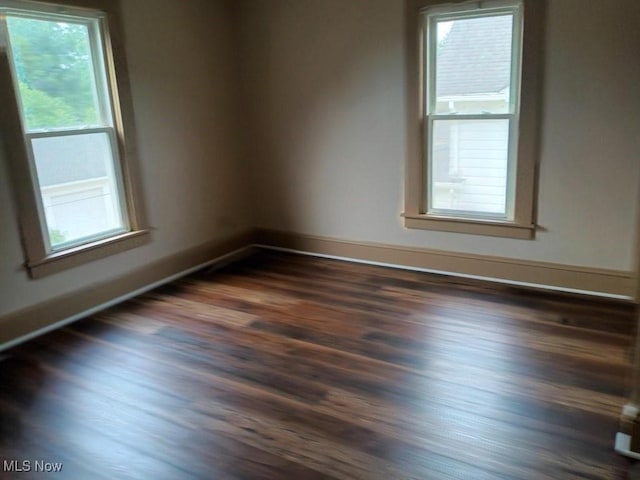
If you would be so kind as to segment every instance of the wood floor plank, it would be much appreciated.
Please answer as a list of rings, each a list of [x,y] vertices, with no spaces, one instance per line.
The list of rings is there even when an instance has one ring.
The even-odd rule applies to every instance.
[[[623,302],[528,290],[471,280],[266,251],[216,271],[204,270],[10,350],[10,358],[0,363],[0,460],[64,462],[62,473],[1,472],[0,478],[82,478],[347,479],[519,480],[624,479],[631,463],[612,452],[621,408],[627,397],[635,308]]]

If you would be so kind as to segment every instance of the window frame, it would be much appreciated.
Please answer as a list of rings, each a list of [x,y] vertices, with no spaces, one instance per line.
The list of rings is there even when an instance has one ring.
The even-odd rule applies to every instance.
[[[407,90],[408,132],[408,149],[405,184],[405,210],[403,214],[405,227],[412,228],[523,239],[533,239],[536,231],[536,201],[540,111],[541,105],[543,21],[546,4],[544,0],[511,0],[461,1],[445,4],[436,0],[408,0],[407,17],[407,76],[409,83]],[[428,70],[425,50],[428,15],[458,14],[475,10],[479,12],[503,9],[519,4],[522,25],[519,92],[513,92],[512,96],[519,93],[520,100],[517,124],[512,125],[509,132],[517,132],[517,141],[512,137],[510,146],[516,154],[513,166],[508,174],[512,176],[513,196],[512,205],[508,207],[506,218],[489,215],[467,214],[448,211],[429,211],[427,203],[429,196],[429,164],[428,159],[430,132],[427,115],[428,75],[432,75],[433,69]]]
[[[4,131],[3,137],[10,165],[23,247],[26,259],[25,266],[31,278],[37,278],[145,244],[150,240],[144,216],[135,159],[135,136],[132,104],[128,76],[122,43],[119,2],[103,0],[74,0],[47,2],[24,0],[0,0],[0,101],[6,106],[0,113],[0,121]],[[59,135],[110,131],[107,134],[112,151],[124,228],[112,234],[102,234],[52,249],[49,243],[41,196],[32,155],[29,151],[30,135],[47,137],[50,133],[35,133],[26,131],[9,55],[5,16],[18,10],[32,12],[35,18],[58,15],[85,18],[99,29],[90,35],[92,49],[99,48],[100,59],[93,58],[94,69],[104,69],[106,85],[100,80],[95,80],[99,88],[103,88],[109,98],[99,98],[100,108],[109,118],[111,126],[82,129],[70,128],[54,133]]]

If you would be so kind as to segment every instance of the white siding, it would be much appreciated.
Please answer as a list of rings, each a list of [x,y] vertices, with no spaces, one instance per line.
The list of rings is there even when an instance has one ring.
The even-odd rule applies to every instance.
[[[435,208],[494,213],[505,213],[506,199],[509,120],[457,120],[447,122],[449,130],[448,168],[451,176],[460,179],[458,184],[444,184],[436,185],[434,203]]]

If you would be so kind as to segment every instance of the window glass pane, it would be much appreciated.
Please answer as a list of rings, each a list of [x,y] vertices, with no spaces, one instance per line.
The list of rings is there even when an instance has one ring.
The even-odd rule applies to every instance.
[[[483,17],[458,19],[451,21],[437,21],[436,72],[435,113],[509,113],[513,14]]]
[[[88,25],[82,24],[8,16],[7,21],[12,51],[27,131],[56,129],[73,127],[94,126],[101,124],[98,96],[94,74]]]
[[[113,168],[112,151],[108,133],[92,133],[87,134],[59,136],[33,139],[32,144],[40,190],[42,197],[46,221],[52,247],[90,237],[96,237],[108,232],[125,230],[117,187],[117,181]]]
[[[431,158],[430,191],[431,195],[430,210],[442,210],[502,215],[506,215],[506,203],[508,164],[509,120],[434,120],[430,154]]]

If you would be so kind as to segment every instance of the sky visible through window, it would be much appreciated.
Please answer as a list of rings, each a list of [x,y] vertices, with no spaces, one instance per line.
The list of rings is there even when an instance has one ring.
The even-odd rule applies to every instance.
[[[452,27],[453,23],[452,21],[448,21],[446,22],[439,22],[438,24],[437,35],[438,43],[443,42],[441,41],[445,40]]]

